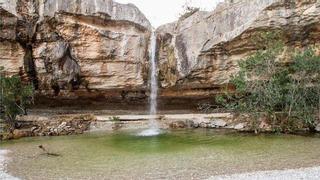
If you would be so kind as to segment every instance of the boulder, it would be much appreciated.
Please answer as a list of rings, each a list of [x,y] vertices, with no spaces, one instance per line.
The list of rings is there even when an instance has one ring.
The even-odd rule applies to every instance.
[[[212,121],[209,126],[212,128],[217,128],[226,127],[227,126],[227,122],[221,119],[216,119]]]
[[[29,129],[15,129],[12,134],[13,134],[13,139],[18,139],[24,137],[28,137],[32,136],[32,131]]]

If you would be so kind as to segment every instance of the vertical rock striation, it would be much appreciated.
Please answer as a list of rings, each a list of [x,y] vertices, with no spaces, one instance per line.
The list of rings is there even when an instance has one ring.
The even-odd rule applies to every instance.
[[[106,98],[118,98],[122,99],[131,98],[145,99],[148,80],[149,64],[148,49],[152,27],[144,15],[132,4],[123,5],[109,0],[0,0],[0,66],[4,66],[8,75],[19,74],[23,76],[28,76],[28,80],[38,87],[38,94],[43,97],[73,100],[92,98],[105,101]],[[161,97],[209,97],[221,92],[221,88],[227,85],[232,75],[238,71],[237,62],[254,52],[257,48],[251,39],[256,33],[270,31],[282,31],[287,46],[299,48],[320,44],[320,5],[318,0],[229,0],[224,3],[220,3],[214,11],[210,12],[196,11],[182,17],[176,22],[164,25],[157,29],[159,78],[161,89]]]
[[[228,84],[231,76],[238,70],[237,63],[239,60],[245,58],[257,48],[252,42],[251,39],[255,33],[270,31],[280,31],[284,34],[283,38],[288,46],[301,48],[312,45],[319,45],[320,23],[320,3],[316,0],[239,0],[235,1],[228,1],[219,4],[213,12],[203,12],[199,11],[195,12],[188,17],[181,18],[176,22],[164,25],[158,28],[159,53],[160,79],[162,87],[167,89],[162,96],[206,96],[215,94],[221,92],[220,88]]]
[[[119,92],[118,96],[122,91],[132,91],[146,88],[147,80],[148,45],[151,29],[150,23],[140,11],[132,4],[122,4],[116,3],[111,0],[85,0],[81,1],[75,0],[0,0],[1,26],[0,36],[1,40],[0,47],[1,66],[5,67],[8,74],[13,75],[22,71],[29,76],[29,80],[39,88],[39,94],[51,97],[75,98],[104,96],[106,91]]]

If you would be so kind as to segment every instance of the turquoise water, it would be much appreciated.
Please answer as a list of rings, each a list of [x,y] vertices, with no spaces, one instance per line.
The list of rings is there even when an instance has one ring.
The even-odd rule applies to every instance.
[[[205,179],[218,174],[229,174],[254,171],[316,166],[320,166],[320,138],[316,136],[310,137],[287,135],[261,135],[241,134],[229,132],[209,130],[170,131],[155,137],[142,137],[136,136],[137,132],[96,133],[78,136],[26,138],[7,142],[1,145],[1,149],[7,149],[11,151],[9,155],[11,161],[8,165],[9,173],[23,179],[193,179]],[[58,154],[61,156],[46,156],[38,146],[43,145],[49,152]]]

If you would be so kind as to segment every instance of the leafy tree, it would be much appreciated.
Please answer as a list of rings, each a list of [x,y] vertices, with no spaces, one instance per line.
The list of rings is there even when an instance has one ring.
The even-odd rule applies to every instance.
[[[315,122],[318,117],[315,115],[320,112],[320,76],[319,72],[320,66],[320,56],[316,55],[315,51],[311,48],[305,49],[304,51],[295,53],[286,62],[281,56],[284,51],[284,44],[281,40],[282,35],[279,33],[265,33],[254,38],[259,50],[249,57],[239,62],[240,71],[232,78],[231,82],[236,88],[234,93],[227,92],[223,95],[216,98],[216,102],[222,105],[226,108],[230,110],[251,115],[253,125],[262,114],[270,120],[274,130],[289,131],[295,130],[296,126],[302,124],[312,130],[315,128]]]
[[[17,116],[22,114],[26,114],[26,110],[29,105],[33,102],[33,94],[34,90],[32,85],[26,85],[22,83],[20,77],[15,75],[16,76],[10,76],[12,77],[5,76],[4,68],[0,66],[0,109],[1,107],[0,114],[0,118],[4,120],[4,121],[8,126],[9,130],[12,130],[16,125],[16,118]]]

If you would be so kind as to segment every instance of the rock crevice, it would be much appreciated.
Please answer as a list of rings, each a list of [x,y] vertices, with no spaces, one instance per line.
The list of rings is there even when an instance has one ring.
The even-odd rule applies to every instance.
[[[0,66],[4,66],[8,75],[26,73],[30,80],[39,87],[38,93],[43,97],[76,100],[88,98],[97,99],[104,101],[109,98],[117,98],[121,100],[128,94],[137,94],[133,99],[147,99],[149,64],[148,50],[152,27],[146,17],[132,4],[121,4],[108,0],[9,0],[0,0]],[[160,98],[185,97],[209,97],[218,93],[229,83],[230,77],[238,71],[238,61],[248,56],[258,48],[251,40],[254,35],[260,32],[281,31],[287,46],[300,49],[310,46],[320,46],[320,5],[318,0],[301,1],[285,0],[237,0],[221,3],[211,12],[195,11],[172,23],[163,25],[157,29],[159,80],[161,88]]]

